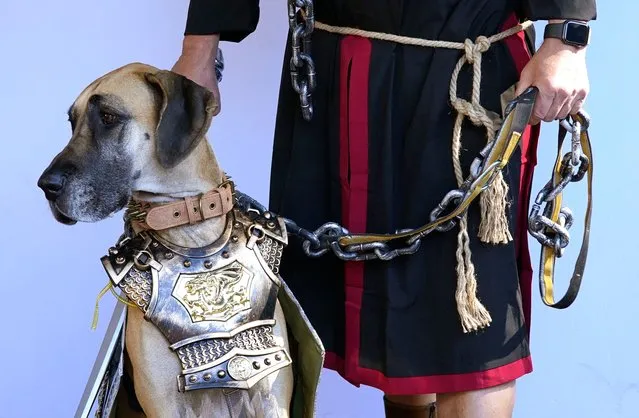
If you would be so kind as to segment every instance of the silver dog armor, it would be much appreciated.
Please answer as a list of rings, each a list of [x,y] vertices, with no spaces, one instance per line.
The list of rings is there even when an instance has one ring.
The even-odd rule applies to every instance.
[[[280,259],[287,240],[286,227],[281,219],[264,210],[243,208],[238,205],[228,213],[225,231],[217,241],[202,249],[187,249],[174,246],[145,231],[132,238],[127,232],[102,260],[111,282],[163,332],[182,364],[183,372],[178,376],[177,389],[181,391],[210,388],[249,388],[264,377],[288,365],[293,368],[295,387],[290,409],[290,418],[311,418],[315,416],[315,402],[325,354],[323,345],[295,296],[278,274]],[[97,418],[111,417],[120,388],[123,371],[127,305],[117,304],[113,316],[76,413],[75,418],[87,418],[93,409]],[[285,316],[292,353],[288,353],[273,334],[275,304],[278,300]]]
[[[271,216],[251,218],[235,208],[228,216],[225,231],[217,241],[204,248],[188,249],[177,247],[152,234],[142,233],[135,238],[126,240],[101,260],[114,286],[119,287],[126,295],[165,336],[181,362],[183,371],[178,378],[178,390],[185,391],[206,388],[233,388],[248,389],[265,376],[291,364],[290,355],[273,333],[275,307],[281,282],[277,274],[283,247],[288,241],[283,221]]]

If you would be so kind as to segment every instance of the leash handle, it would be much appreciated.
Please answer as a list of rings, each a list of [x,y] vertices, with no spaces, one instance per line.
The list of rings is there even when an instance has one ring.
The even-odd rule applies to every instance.
[[[542,245],[539,267],[539,287],[543,303],[551,308],[564,309],[572,305],[578,294],[582,281],[588,253],[592,206],[593,155],[588,129],[590,122],[588,115],[583,111],[571,117],[573,121],[572,125],[566,120],[560,123],[558,138],[558,151],[551,179],[538,195],[529,216],[529,231]],[[572,214],[562,204],[564,187],[571,182],[581,181],[587,175],[587,205],[584,220],[584,229],[580,249],[567,290],[562,298],[555,302],[554,287],[554,272],[556,259],[561,257],[570,239],[568,230],[572,224]],[[561,158],[561,152],[568,132],[572,133],[571,150]],[[539,214],[542,205],[545,206],[543,212]]]

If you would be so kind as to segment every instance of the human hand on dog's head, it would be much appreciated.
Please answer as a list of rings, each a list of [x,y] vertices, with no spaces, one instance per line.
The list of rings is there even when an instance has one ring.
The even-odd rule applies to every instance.
[[[208,131],[213,115],[218,109],[218,103],[211,91],[176,73],[137,63],[119,68],[94,81],[78,97],[68,111],[72,130],[71,139],[40,177],[38,185],[44,192],[55,218],[64,224],[73,224],[78,221],[95,222],[111,216],[125,207],[135,191],[149,195],[169,196],[190,191],[189,187],[196,189],[208,187],[207,180],[196,172],[207,152],[192,152],[200,146],[208,146],[208,142],[202,140]]]

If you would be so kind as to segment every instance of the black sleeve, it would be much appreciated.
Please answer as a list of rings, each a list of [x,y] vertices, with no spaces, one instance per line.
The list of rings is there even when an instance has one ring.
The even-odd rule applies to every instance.
[[[201,35],[220,34],[220,41],[240,42],[255,30],[259,19],[259,0],[191,0],[189,4],[185,35]]]
[[[521,0],[522,4],[522,11],[525,18],[533,21],[555,19],[569,19],[589,21],[596,19],[596,0]]]

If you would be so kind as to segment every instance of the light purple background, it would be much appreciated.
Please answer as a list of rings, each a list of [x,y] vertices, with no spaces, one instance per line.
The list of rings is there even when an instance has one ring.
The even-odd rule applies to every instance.
[[[188,1],[147,0],[69,1],[0,0],[0,135],[3,147],[0,157],[1,196],[0,203],[1,242],[0,315],[3,319],[0,344],[0,418],[72,416],[81,395],[115,302],[109,294],[102,301],[99,329],[92,333],[90,326],[95,297],[108,280],[98,260],[122,230],[119,216],[98,224],[67,227],[55,223],[36,184],[38,175],[68,140],[70,131],[64,114],[75,97],[91,81],[114,68],[136,60],[169,69],[179,54]],[[595,23],[589,58],[592,92],[587,108],[594,117],[592,132],[596,156],[595,204],[590,257],[582,291],[576,305],[563,312],[544,307],[535,292],[532,339],[535,372],[520,381],[515,417],[527,418],[548,417],[639,417],[639,367],[637,363],[637,325],[639,290],[637,267],[637,194],[636,95],[636,51],[631,43],[639,40],[630,16],[639,16],[639,6],[631,0],[599,1],[600,21]],[[241,189],[265,203],[267,199],[272,137],[287,25],[285,1],[264,0],[258,31],[240,45],[223,44],[227,66],[221,87],[223,112],[214,122],[209,136],[223,168],[232,175]],[[355,389],[332,372],[324,373],[319,396],[319,417],[383,417],[380,392],[369,388]],[[559,291],[564,291],[580,238],[584,185],[571,186],[566,198],[577,217],[571,248],[558,267]],[[556,126],[545,127],[533,193],[539,190],[550,174]],[[540,246],[531,240],[535,265]]]

